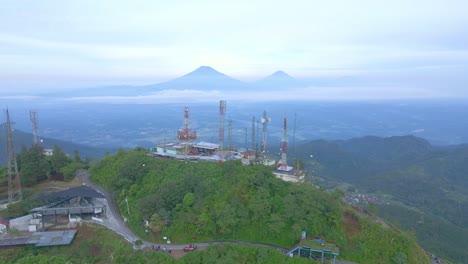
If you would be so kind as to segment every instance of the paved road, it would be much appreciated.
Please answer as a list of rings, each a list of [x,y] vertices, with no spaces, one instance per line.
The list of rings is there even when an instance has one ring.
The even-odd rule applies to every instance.
[[[127,227],[121,214],[110,192],[103,188],[93,183],[89,180],[90,174],[85,170],[80,170],[77,175],[77,178],[83,183],[104,195],[107,202],[107,218],[102,224],[122,236],[128,241],[132,243],[140,239],[143,243],[143,247],[162,247],[170,248],[174,250],[182,250],[187,245],[161,244],[157,244],[142,240]],[[205,242],[195,243],[199,247],[205,247],[218,244],[229,243],[243,245],[268,247],[277,250],[286,251],[288,249],[269,244],[238,241],[215,241],[213,242]],[[336,264],[356,264],[351,262],[336,260]]]

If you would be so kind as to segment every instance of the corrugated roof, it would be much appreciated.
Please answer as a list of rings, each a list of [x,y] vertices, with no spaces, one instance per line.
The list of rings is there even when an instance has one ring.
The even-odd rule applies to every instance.
[[[57,192],[42,196],[38,197],[37,200],[50,200],[59,198],[60,199],[67,198],[71,198],[81,196],[81,197],[98,198],[104,198],[106,197],[102,194],[96,191],[90,187],[85,185],[84,185],[72,188],[62,191]]]
[[[28,241],[28,244],[34,244],[39,247],[42,246],[48,246],[67,245],[71,243],[76,233],[76,230],[67,230],[63,231],[59,231],[39,232],[35,232]]]

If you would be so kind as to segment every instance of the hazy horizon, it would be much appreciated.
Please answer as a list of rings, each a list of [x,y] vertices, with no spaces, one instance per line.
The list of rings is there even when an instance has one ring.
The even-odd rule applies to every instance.
[[[193,3],[141,1],[129,3],[118,1],[51,1],[3,1],[0,14],[0,96],[33,95],[46,92],[113,85],[137,85],[161,83],[179,77],[203,65],[208,65],[229,76],[242,81],[254,81],[280,70],[300,80],[325,80],[333,85],[313,85],[294,92],[305,94],[308,99],[343,99],[352,96],[356,99],[416,98],[454,98],[467,97],[468,69],[468,18],[465,14],[468,5],[465,1],[419,0],[409,2],[401,0],[384,3],[369,0],[316,2],[302,1],[275,2],[267,1],[238,1],[226,4],[215,1],[198,1]],[[177,93],[169,89],[155,97],[188,97],[199,91],[194,87],[195,92]],[[246,97],[262,97],[271,96],[273,100],[280,95],[252,94]],[[199,97],[218,96],[214,90]],[[87,98],[94,101],[103,99]]]

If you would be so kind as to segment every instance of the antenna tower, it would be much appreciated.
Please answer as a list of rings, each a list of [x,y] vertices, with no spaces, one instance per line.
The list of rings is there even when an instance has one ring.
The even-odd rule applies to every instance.
[[[268,124],[271,120],[271,118],[267,117],[267,113],[265,110],[261,119],[261,123],[263,124],[262,138],[261,153],[262,160],[265,161],[267,160],[267,154],[266,156],[267,149],[266,151],[267,145],[267,126]]]
[[[223,154],[222,154],[224,142],[224,121],[226,109],[226,101],[224,100],[220,100],[219,107],[219,139],[218,158],[219,164],[221,167],[223,160]]]
[[[297,113],[295,113],[294,118],[293,136],[293,141],[294,157],[295,162],[294,166],[297,171],[298,169],[298,162],[297,157],[296,140],[296,131],[297,117]]]
[[[8,108],[6,111],[6,124],[7,144],[8,166],[8,198],[10,203],[22,200],[22,196],[21,185],[16,159],[13,142],[13,130],[11,124]]]
[[[185,144],[185,154],[187,157],[189,153],[188,149],[189,141],[195,140],[197,136],[195,131],[192,130],[189,126],[189,108],[185,106],[184,113],[184,127],[178,131],[178,140],[184,142]]]
[[[284,119],[283,130],[284,128],[283,132],[282,149],[281,147],[282,152],[281,159],[278,165],[278,169],[283,170],[287,170],[287,119],[285,115]]]
[[[247,151],[248,149],[248,129],[247,127],[243,130],[245,130],[245,140],[244,145]]]
[[[252,150],[255,150],[256,148],[256,131],[255,120],[255,116],[253,116],[252,119],[252,134],[251,132],[252,140]]]
[[[30,118],[32,126],[33,134],[33,145],[36,146],[39,144],[38,131],[38,126],[37,111],[30,110]]]
[[[232,146],[232,120],[230,116],[229,115],[228,122],[228,149],[231,150]]]

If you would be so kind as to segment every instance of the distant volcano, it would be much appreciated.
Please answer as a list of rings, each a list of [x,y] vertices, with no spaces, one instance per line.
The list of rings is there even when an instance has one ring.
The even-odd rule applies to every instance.
[[[231,78],[226,75],[220,72],[209,66],[200,66],[200,67],[193,71],[178,78],[188,77],[201,76],[213,76],[211,77],[220,76],[224,76],[228,78]]]
[[[177,78],[167,82],[154,85],[151,85],[151,88],[160,90],[165,89],[182,89],[205,90],[218,90],[223,91],[229,90],[242,89],[246,87],[246,84],[240,81],[230,77],[208,66],[202,66],[189,73]]]
[[[264,78],[253,83],[252,84],[255,88],[260,89],[278,89],[293,88],[305,85],[300,81],[292,77],[283,71],[277,71],[272,74]]]
[[[226,75],[209,66],[201,66],[196,69],[180,77],[165,82],[141,86],[124,85],[116,86],[109,86],[89,88],[75,90],[67,93],[50,94],[47,96],[70,96],[74,97],[78,96],[82,97],[93,96],[128,96],[145,95],[164,90],[186,90],[230,92],[237,92],[241,93],[245,91],[260,90],[268,91],[292,88],[304,87],[308,84],[292,77],[283,71],[277,71],[270,75],[260,80],[253,82],[243,82]]]
[[[283,71],[279,70],[281,71],[277,71],[270,75],[264,78],[263,80],[269,79],[280,80],[292,80],[296,81],[296,79],[295,79]]]

